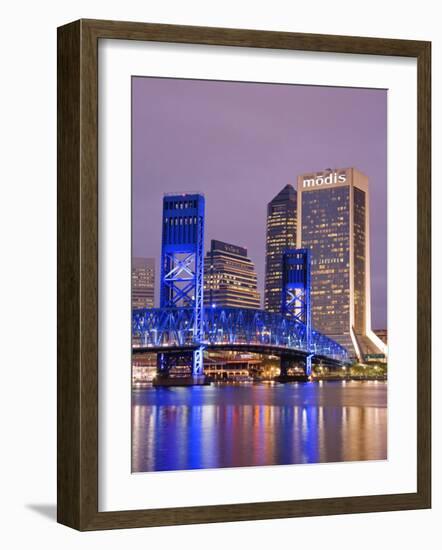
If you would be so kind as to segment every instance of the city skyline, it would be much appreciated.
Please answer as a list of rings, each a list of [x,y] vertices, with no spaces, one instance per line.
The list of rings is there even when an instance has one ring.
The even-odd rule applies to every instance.
[[[374,214],[371,219],[372,262],[372,294],[373,326],[380,329],[386,327],[386,116],[386,94],[384,90],[357,90],[285,85],[271,85],[142,78],[133,79],[134,134],[133,183],[134,227],[133,234],[133,254],[139,256],[159,258],[160,252],[157,220],[161,215],[161,200],[164,191],[179,192],[199,191],[205,194],[208,220],[205,239],[205,252],[213,238],[247,248],[258,274],[258,289],[263,297],[264,281],[266,211],[268,202],[288,184],[296,188],[296,178],[302,173],[330,167],[353,165],[368,174]],[[361,128],[361,110],[367,123],[364,139],[349,132],[350,118],[359,118]],[[286,118],[299,120],[298,126],[290,133],[282,116],[288,113],[290,106],[294,110]],[[301,146],[303,159],[297,154],[290,155],[289,146]],[[272,142],[278,129],[285,135],[274,146]],[[312,139],[321,126],[322,131],[312,146]],[[313,159],[309,148],[317,151],[317,162]],[[331,127],[335,135],[329,144]],[[350,161],[350,156],[359,160],[359,164]],[[281,154],[275,159],[275,146]],[[337,125],[337,119],[341,120],[342,132]],[[349,147],[355,140],[360,147]],[[300,113],[299,105],[303,107],[304,115]],[[335,142],[339,142],[339,156]],[[254,116],[261,108],[260,117]],[[201,109],[206,119],[201,120]],[[198,127],[196,135],[190,132]]]

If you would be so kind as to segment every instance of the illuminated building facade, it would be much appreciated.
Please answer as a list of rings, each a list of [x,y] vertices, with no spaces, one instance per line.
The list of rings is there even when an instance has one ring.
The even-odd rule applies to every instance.
[[[139,257],[132,260],[132,309],[153,308],[154,306],[155,267],[155,262],[153,258],[141,258]]]
[[[371,331],[370,282],[369,200],[368,178],[355,168],[345,168],[305,174],[298,177],[298,227],[297,244],[298,248],[309,248],[311,252],[311,300],[312,322],[315,329],[324,333],[346,347],[352,355],[362,360],[366,354],[380,352],[386,353],[386,345]]]
[[[297,204],[297,197],[295,189],[291,185],[287,185],[268,203],[267,210],[266,239],[266,255],[265,278],[264,303],[264,309],[273,312],[280,312],[282,301],[282,277],[283,271],[282,267],[283,257],[283,253],[288,249],[296,248],[296,230],[297,220],[296,216]]]
[[[247,256],[247,249],[241,247],[216,240],[211,240],[211,249],[207,253],[204,264],[204,301],[205,305],[217,307],[232,307],[256,309],[260,309],[260,296],[257,286],[257,277],[254,264]]]

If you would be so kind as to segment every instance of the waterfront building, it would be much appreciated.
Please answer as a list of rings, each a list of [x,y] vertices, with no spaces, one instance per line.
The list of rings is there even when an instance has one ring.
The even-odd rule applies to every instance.
[[[370,288],[369,185],[368,177],[355,168],[344,168],[303,174],[298,177],[297,188],[298,197],[297,206],[298,221],[297,248],[311,248],[311,300],[312,324],[315,329],[324,333],[346,347],[352,355],[362,361],[367,353],[386,353],[386,345],[371,330]]]
[[[135,386],[151,383],[156,375],[157,367],[157,363],[156,354],[137,354],[132,356],[132,384]]]
[[[154,308],[154,296],[155,274],[155,262],[153,258],[144,258],[138,257],[132,259],[132,309],[150,308]]]
[[[283,253],[288,249],[296,248],[296,235],[297,221],[296,217],[297,203],[297,195],[295,190],[292,185],[287,185],[267,204],[266,245],[265,284],[264,297],[264,309],[273,312],[280,312],[282,301],[282,269]]]
[[[216,240],[212,240],[210,249],[207,253],[204,264],[204,304],[215,307],[230,307],[260,309],[260,296],[257,286],[257,277],[254,264],[248,256],[246,248]]]
[[[238,354],[237,352],[209,352],[205,358],[205,375],[214,381],[231,381],[238,382],[253,381],[252,373],[260,367],[262,362],[261,357],[255,354],[247,353]]]

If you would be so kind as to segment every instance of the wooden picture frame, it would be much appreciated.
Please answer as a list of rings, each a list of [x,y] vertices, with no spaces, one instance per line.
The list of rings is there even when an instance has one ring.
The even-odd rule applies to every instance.
[[[431,65],[431,46],[430,42],[357,37],[322,35],[93,20],[80,20],[58,28],[58,371],[58,522],[79,530],[90,530],[217,522],[429,508],[431,504],[431,450],[430,446],[431,380],[430,362],[431,356],[431,276],[430,261],[431,105],[430,71]],[[98,512],[98,153],[98,43],[99,39],[116,39],[323,52],[413,57],[417,59],[418,75],[418,193],[417,197],[418,229],[417,265],[418,273],[418,310],[417,445],[417,493],[412,493],[223,505],[107,512]]]

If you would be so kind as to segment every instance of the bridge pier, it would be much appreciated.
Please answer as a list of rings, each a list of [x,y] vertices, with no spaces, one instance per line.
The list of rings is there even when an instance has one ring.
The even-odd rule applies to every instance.
[[[205,376],[202,368],[203,350],[199,349],[182,352],[163,352],[157,354],[157,375],[153,382],[154,386],[181,386],[204,385],[209,385],[210,381]]]
[[[292,368],[293,364],[293,360],[289,357],[285,356],[281,356],[280,363],[280,377],[287,377],[289,369]]]
[[[281,355],[280,374],[276,381],[283,382],[308,381],[311,373],[311,355],[306,357],[304,364],[302,364],[302,360],[297,360],[288,355]]]
[[[312,360],[313,354],[309,354],[306,356],[305,363],[305,372],[306,376],[310,377],[312,372]]]

